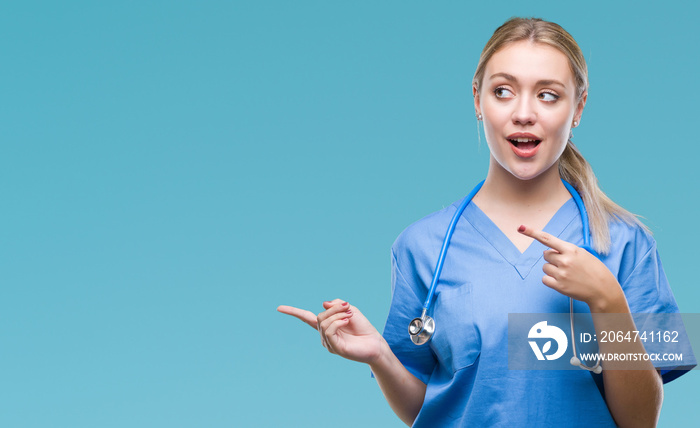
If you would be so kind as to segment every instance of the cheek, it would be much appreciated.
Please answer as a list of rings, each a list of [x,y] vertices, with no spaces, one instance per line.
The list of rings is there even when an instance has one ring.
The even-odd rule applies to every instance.
[[[487,143],[491,151],[498,150],[498,146],[497,142],[500,138],[500,130],[502,128],[493,123],[491,120],[484,120],[483,124],[484,134]]]
[[[550,128],[552,134],[560,139],[565,142],[568,140],[570,128],[570,124],[567,116],[563,118],[552,125]]]
[[[507,114],[498,109],[486,107],[483,110],[483,125],[485,134],[487,138],[499,138],[501,137],[509,119]]]

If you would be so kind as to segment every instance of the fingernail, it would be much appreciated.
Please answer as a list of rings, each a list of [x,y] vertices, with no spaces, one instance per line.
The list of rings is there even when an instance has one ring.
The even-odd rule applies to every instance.
[[[518,232],[522,233],[523,232],[527,229],[526,228],[524,225],[520,225],[518,228]]]
[[[344,302],[344,304],[343,302],[341,306],[347,306],[348,304],[348,302]]]
[[[348,310],[344,313],[348,314],[352,314],[352,311],[350,310]]]

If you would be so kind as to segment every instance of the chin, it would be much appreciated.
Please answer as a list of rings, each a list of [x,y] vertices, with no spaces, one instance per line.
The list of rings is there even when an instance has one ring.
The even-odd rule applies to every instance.
[[[531,180],[540,176],[545,171],[541,170],[525,170],[527,171],[511,169],[507,171],[514,177],[522,181],[526,181]]]
[[[519,180],[524,181],[532,180],[547,174],[553,168],[557,169],[557,175],[558,173],[558,164],[556,161],[550,164],[547,162],[543,162],[544,159],[531,159],[527,160],[517,159],[498,159],[497,157],[493,157],[491,166],[500,169],[502,173],[505,173]]]

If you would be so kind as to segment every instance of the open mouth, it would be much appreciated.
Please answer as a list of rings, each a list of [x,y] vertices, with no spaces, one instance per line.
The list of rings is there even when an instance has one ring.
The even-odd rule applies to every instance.
[[[519,149],[524,150],[531,150],[538,146],[541,141],[542,140],[530,138],[513,138],[508,140],[512,145]]]
[[[506,139],[511,143],[511,147],[513,151],[518,157],[526,159],[534,157],[538,151],[539,145],[542,140],[533,135],[519,135],[515,134]]]

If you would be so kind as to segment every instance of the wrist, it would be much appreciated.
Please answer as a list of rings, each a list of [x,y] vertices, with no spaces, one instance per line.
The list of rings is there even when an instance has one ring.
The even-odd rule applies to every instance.
[[[388,344],[384,338],[380,336],[380,342],[379,351],[371,360],[367,361],[367,363],[372,371],[375,372],[384,370],[391,365],[391,360],[396,358],[393,352]]]
[[[629,308],[623,290],[615,279],[614,283],[608,284],[603,288],[604,292],[598,295],[588,303],[591,313],[629,313]]]

